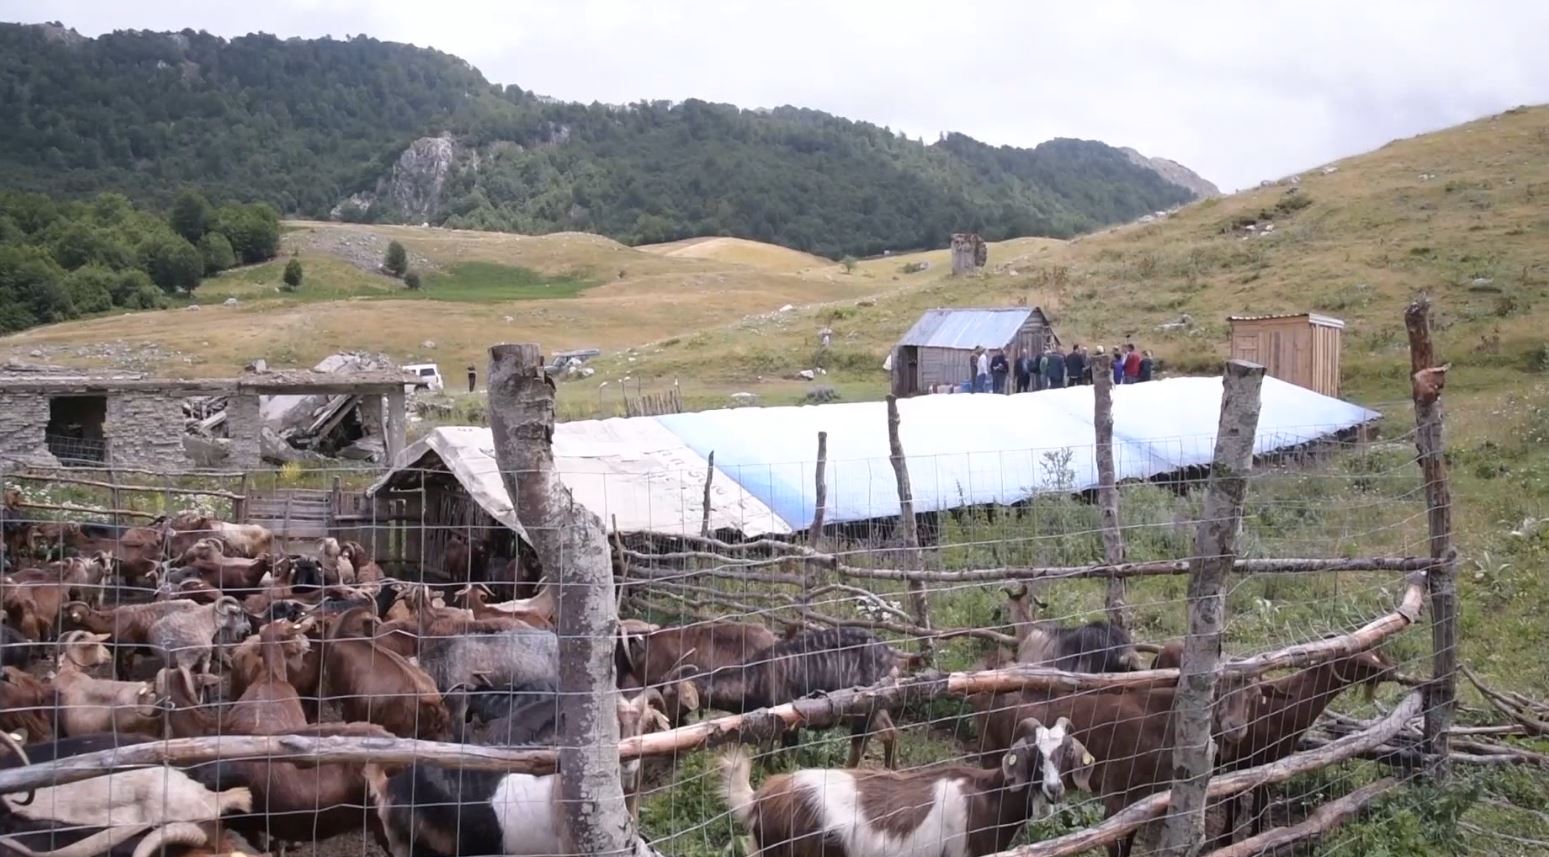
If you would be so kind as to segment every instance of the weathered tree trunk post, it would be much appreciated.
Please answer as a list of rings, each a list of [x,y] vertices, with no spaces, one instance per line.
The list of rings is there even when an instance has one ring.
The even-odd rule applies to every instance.
[[[1456,589],[1457,552],[1453,542],[1451,502],[1443,435],[1443,409],[1440,397],[1448,368],[1437,365],[1431,338],[1428,298],[1422,297],[1406,307],[1405,320],[1411,350],[1412,390],[1416,421],[1416,443],[1426,499],[1430,555],[1436,563],[1426,572],[1431,612],[1433,656],[1432,681],[1427,685],[1423,738],[1431,775],[1444,777],[1447,773],[1448,735],[1455,705],[1458,652]]]
[[[396,388],[387,394],[387,408],[384,445],[387,470],[395,466],[398,457],[406,447],[406,397],[402,388]]]
[[[900,439],[900,418],[896,396],[889,395],[886,400],[888,430],[891,462],[895,475],[900,506],[900,534],[904,543],[904,566],[910,569],[921,569],[923,565],[918,530],[907,463]],[[919,627],[928,631],[932,628],[927,592],[923,581],[911,580],[908,585],[915,622]],[[920,640],[921,653],[928,665],[934,662],[934,642],[927,637]]]
[[[1188,590],[1189,623],[1173,712],[1174,741],[1171,809],[1165,823],[1159,848],[1160,854],[1180,856],[1197,854],[1204,843],[1204,810],[1214,758],[1212,711],[1221,647],[1220,635],[1224,624],[1224,583],[1234,564],[1236,534],[1242,515],[1260,409],[1260,396],[1264,367],[1234,359],[1227,364],[1223,377],[1222,402],[1213,462],[1202,517],[1197,529]]]
[[[817,458],[815,468],[815,503],[813,517],[808,535],[809,546],[815,551],[821,551],[822,541],[822,530],[825,524],[827,495],[826,473],[827,457],[827,431],[819,431],[817,437]]]
[[[502,480],[546,574],[559,585],[558,617],[560,693],[559,742],[560,806],[571,853],[591,855],[632,854],[641,845],[624,800],[619,767],[614,658],[617,618],[610,558],[602,523],[593,513],[577,504],[554,470],[552,439],[554,427],[554,387],[543,370],[539,346],[502,344],[491,347],[487,386],[493,442]]]
[[[1125,561],[1124,542],[1119,520],[1118,496],[1116,485],[1116,465],[1113,439],[1112,382],[1112,356],[1105,354],[1094,357],[1094,418],[1096,466],[1098,477],[1098,502],[1100,513],[1100,529],[1104,547],[1105,561],[1112,566]],[[1105,608],[1109,622],[1126,629],[1131,626],[1127,601],[1127,579],[1118,575],[1109,575],[1107,582]]]
[[[710,531],[710,523],[712,503],[711,496],[713,480],[715,472],[715,453],[712,449],[707,456],[707,471],[704,485],[703,496],[702,519],[700,531],[701,538],[708,538]]]

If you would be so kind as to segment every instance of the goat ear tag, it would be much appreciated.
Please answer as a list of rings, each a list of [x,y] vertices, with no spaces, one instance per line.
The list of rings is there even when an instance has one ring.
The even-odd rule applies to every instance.
[[[1095,760],[1093,756],[1089,753],[1083,753],[1082,762],[1083,765],[1089,765],[1093,764]]]

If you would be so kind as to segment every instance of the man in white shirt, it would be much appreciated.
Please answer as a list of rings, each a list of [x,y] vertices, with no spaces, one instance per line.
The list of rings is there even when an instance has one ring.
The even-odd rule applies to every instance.
[[[981,349],[976,360],[976,374],[974,391],[984,393],[991,392],[991,383],[988,351]]]

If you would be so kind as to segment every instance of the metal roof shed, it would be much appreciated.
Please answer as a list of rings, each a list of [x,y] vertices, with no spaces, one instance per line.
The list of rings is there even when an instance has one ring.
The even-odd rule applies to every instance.
[[[1006,350],[1008,357],[1020,350],[1041,353],[1058,340],[1045,313],[1039,307],[1005,307],[1001,308],[940,308],[928,310],[897,343],[891,356],[892,388],[895,395],[908,396],[926,392],[938,385],[957,385],[970,379],[969,354],[977,348]]]

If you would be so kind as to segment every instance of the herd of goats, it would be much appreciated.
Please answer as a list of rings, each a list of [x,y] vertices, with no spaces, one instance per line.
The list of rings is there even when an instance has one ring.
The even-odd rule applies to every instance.
[[[556,739],[559,647],[549,586],[522,600],[500,585],[464,580],[442,585],[388,579],[360,544],[327,539],[306,554],[284,554],[266,529],[186,513],[139,527],[12,521],[5,524],[0,738],[10,749],[0,766],[15,767],[166,738],[275,734],[407,737],[503,746],[552,746]],[[723,796],[759,854],[870,857],[983,855],[1006,849],[1026,825],[1077,788],[1099,797],[1109,814],[1170,784],[1174,687],[1069,692],[1034,690],[970,698],[976,736],[961,756],[971,762],[895,771],[897,730],[887,709],[852,717],[848,768],[781,772],[751,786],[752,759],[739,747],[720,755]],[[61,857],[247,854],[369,829],[392,857],[567,853],[556,777],[474,770],[432,763],[315,764],[302,759],[245,759],[136,768],[0,796],[0,857]],[[704,711],[739,713],[899,677],[920,663],[868,631],[848,627],[776,633],[763,624],[716,621],[668,628],[625,619],[617,643],[617,714],[622,737],[673,728]],[[1223,682],[1213,711],[1218,764],[1227,770],[1255,766],[1287,756],[1336,694],[1393,678],[1393,663],[1369,650],[1276,678]],[[1025,590],[1007,593],[1019,647],[986,656],[986,669],[1016,662],[1090,673],[1179,666],[1181,643],[1169,643],[1146,665],[1124,629],[1099,622],[1072,628],[1035,620]],[[630,812],[655,762],[626,761],[621,776]],[[883,744],[883,767],[861,767],[872,734]],[[1126,855],[1133,843],[1120,840],[1109,852]]]

